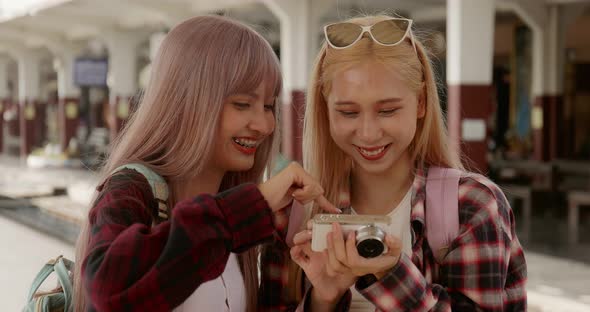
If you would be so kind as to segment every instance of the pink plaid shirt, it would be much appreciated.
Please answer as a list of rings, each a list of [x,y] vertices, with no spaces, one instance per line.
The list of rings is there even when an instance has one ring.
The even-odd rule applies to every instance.
[[[412,257],[403,255],[397,265],[383,278],[363,289],[359,289],[361,294],[376,306],[376,311],[526,311],[526,264],[523,251],[516,235],[513,213],[504,195],[497,185],[481,175],[469,174],[460,179],[459,188],[459,214],[460,228],[458,237],[452,242],[447,255],[439,265],[435,259],[424,234],[425,220],[425,193],[426,171],[419,171],[416,175],[413,186],[411,221],[412,237]],[[293,302],[286,299],[286,291],[289,256],[288,249],[283,242],[278,241],[272,246],[265,249],[262,256],[263,281],[264,295],[261,299],[264,307],[269,311],[304,310],[305,302]],[[348,291],[337,307],[337,311],[347,311],[352,297]]]

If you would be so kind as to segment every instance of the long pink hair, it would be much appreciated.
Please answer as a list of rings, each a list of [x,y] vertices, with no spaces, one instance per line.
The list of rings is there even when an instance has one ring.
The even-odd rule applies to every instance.
[[[174,27],[164,39],[153,63],[151,77],[139,106],[113,144],[111,152],[101,172],[102,180],[106,179],[115,168],[127,163],[141,163],[149,167],[167,180],[171,191],[168,207],[174,207],[175,181],[196,178],[210,164],[220,117],[225,99],[230,95],[254,90],[263,80],[267,81],[268,91],[277,96],[282,87],[279,61],[271,48],[264,38],[248,27],[232,20],[216,16],[201,16],[189,19]],[[227,172],[223,178],[220,191],[247,182],[260,182],[265,171],[271,172],[271,155],[276,154],[278,134],[274,133],[264,141],[256,153],[254,166],[249,170],[242,172]],[[258,250],[253,248],[239,256],[241,270],[245,281],[248,311],[257,311],[258,273]],[[83,282],[81,278],[81,266],[87,251],[89,236],[89,223],[85,222],[78,240],[75,277],[75,311],[84,311],[86,306]],[[275,116],[278,125],[278,111]]]

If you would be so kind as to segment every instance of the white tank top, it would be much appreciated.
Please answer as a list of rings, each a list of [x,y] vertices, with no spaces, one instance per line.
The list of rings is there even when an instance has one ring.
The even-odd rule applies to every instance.
[[[202,284],[179,306],[172,311],[178,312],[201,311],[222,311],[231,312],[229,311],[241,312],[246,310],[246,292],[243,277],[239,265],[237,254],[231,253],[227,262],[225,270],[222,275],[215,279]]]
[[[391,223],[387,232],[391,234],[392,236],[400,238],[402,242],[402,252],[411,257],[412,253],[410,221],[411,213],[411,206],[412,188],[410,188],[404,197],[395,209],[388,214],[391,219]],[[371,312],[375,311],[375,306],[357,291],[354,285],[351,287],[352,299],[350,309],[351,312]],[[356,214],[353,208],[351,212]]]

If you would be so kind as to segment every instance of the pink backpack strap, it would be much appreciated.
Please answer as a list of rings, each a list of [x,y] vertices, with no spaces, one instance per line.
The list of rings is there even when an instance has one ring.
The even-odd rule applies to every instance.
[[[461,175],[461,171],[457,169],[434,167],[430,167],[428,171],[426,185],[426,198],[425,217],[426,221],[425,234],[437,262],[440,264],[448,252],[448,249],[451,243],[459,234],[458,188]]]
[[[293,246],[293,239],[294,235],[303,230],[304,230],[304,223],[307,215],[305,206],[296,200],[293,201],[290,211],[286,237],[285,239],[288,246],[291,247]]]

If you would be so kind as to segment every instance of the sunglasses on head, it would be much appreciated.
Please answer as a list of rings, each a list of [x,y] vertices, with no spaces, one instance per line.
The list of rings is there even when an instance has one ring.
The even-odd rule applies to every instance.
[[[365,32],[368,32],[371,38],[380,45],[387,46],[395,46],[402,42],[409,34],[411,43],[416,51],[416,48],[411,28],[412,24],[412,20],[403,18],[388,18],[390,19],[379,21],[372,25],[365,26],[348,22],[342,22],[325,25],[324,30],[326,40],[330,46],[335,49],[343,49],[352,46],[362,38]]]

